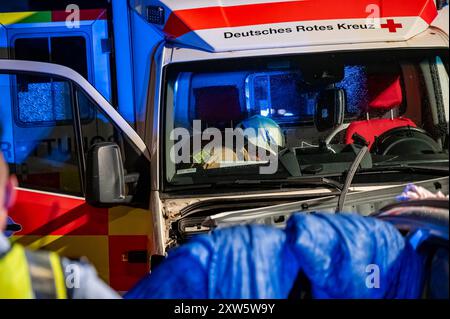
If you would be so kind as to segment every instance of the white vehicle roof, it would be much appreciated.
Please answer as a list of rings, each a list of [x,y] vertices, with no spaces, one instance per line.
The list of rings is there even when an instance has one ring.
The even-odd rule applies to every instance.
[[[428,29],[439,14],[434,0],[411,0],[407,1],[387,0],[244,0],[131,0],[137,10],[169,39],[182,46],[190,46],[210,52],[219,52],[306,46],[335,45],[350,43],[398,42],[408,40]]]

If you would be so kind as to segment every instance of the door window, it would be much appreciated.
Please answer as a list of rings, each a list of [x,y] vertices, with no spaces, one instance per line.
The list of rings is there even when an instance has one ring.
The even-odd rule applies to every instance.
[[[76,195],[82,195],[80,179],[79,162],[73,117],[73,100],[71,94],[71,85],[69,81],[44,75],[12,74],[0,74],[0,119],[2,130],[0,137],[0,147],[10,167],[12,173],[17,175],[20,187]]]

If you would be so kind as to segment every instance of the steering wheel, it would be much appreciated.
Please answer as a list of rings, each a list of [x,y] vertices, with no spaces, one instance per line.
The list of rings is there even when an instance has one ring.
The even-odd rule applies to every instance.
[[[378,155],[402,155],[409,154],[407,155],[420,154],[433,154],[440,153],[442,150],[438,143],[423,129],[416,127],[405,126],[392,129],[384,133],[376,139],[371,151]]]

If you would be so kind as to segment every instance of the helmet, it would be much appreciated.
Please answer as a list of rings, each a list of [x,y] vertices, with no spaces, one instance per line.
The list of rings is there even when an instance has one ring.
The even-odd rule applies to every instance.
[[[249,129],[255,129],[255,135],[247,136],[248,142],[253,144],[258,147],[260,147],[272,152],[277,148],[283,148],[285,145],[285,140],[284,135],[279,125],[273,120],[269,118],[260,115],[256,115],[244,120],[235,127],[244,130]]]

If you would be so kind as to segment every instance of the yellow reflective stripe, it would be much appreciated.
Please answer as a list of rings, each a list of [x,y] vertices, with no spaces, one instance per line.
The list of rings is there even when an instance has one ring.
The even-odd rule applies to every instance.
[[[55,253],[51,252],[49,256],[51,265],[53,270],[54,279],[56,292],[57,296],[57,299],[67,299],[67,292],[65,284],[65,278],[62,267],[60,257]]]
[[[25,250],[21,245],[13,245],[11,249],[4,257],[0,259],[0,299],[33,299],[34,295],[32,290]]]
[[[0,299],[33,299],[35,296],[32,285],[32,281],[30,277],[30,270],[25,249],[21,245],[15,244],[7,254],[0,259]],[[55,252],[48,252],[48,259],[51,267],[52,277],[55,286],[56,296],[59,299],[67,299],[67,291],[65,285],[65,278],[61,263],[60,257]]]
[[[194,163],[201,164],[202,164],[208,161],[211,156],[210,152],[208,152],[202,149],[201,151],[193,155]]]

